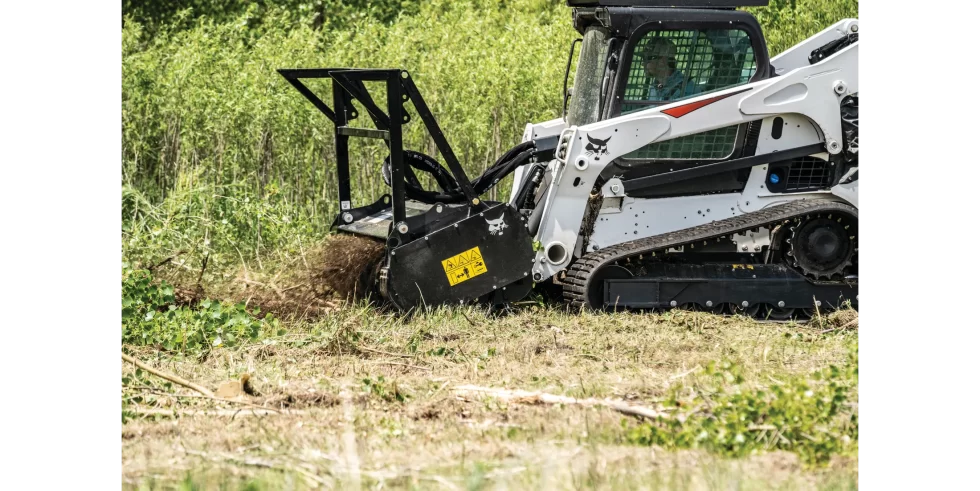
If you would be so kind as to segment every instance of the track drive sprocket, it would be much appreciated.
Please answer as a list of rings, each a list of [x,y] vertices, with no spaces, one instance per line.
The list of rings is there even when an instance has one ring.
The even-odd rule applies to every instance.
[[[786,262],[795,269],[810,278],[817,280],[836,280],[852,273],[857,260],[857,222],[851,215],[827,213],[795,218],[788,228]]]

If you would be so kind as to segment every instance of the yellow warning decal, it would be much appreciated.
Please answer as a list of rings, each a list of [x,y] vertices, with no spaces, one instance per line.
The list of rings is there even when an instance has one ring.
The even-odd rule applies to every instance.
[[[735,264],[733,264],[733,269],[746,269],[746,268],[751,270],[755,268],[751,265]]]
[[[478,247],[475,247],[442,261],[442,265],[449,281],[450,286],[454,286],[462,282],[487,272],[487,268]]]

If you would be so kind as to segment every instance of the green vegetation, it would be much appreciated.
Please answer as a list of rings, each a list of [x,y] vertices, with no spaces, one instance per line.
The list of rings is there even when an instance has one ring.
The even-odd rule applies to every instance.
[[[278,2],[200,0],[165,2],[124,1],[126,20],[122,29],[122,180],[123,254],[133,261],[159,261],[183,249],[197,262],[210,253],[215,267],[264,252],[296,250],[303,239],[323,235],[337,207],[331,124],[278,74],[276,68],[336,66],[409,69],[468,173],[475,176],[520,139],[525,123],[559,117],[567,46],[577,37],[564,2],[539,0],[489,0],[410,2],[343,2],[326,0]],[[769,7],[753,10],[763,25],[773,55],[844,17],[857,15],[856,0],[774,0]],[[371,202],[384,191],[379,168],[385,155],[383,145],[358,140],[351,147],[355,203]],[[406,126],[405,146],[436,156],[437,152],[417,119]],[[329,94],[329,84],[310,84],[319,94]],[[490,193],[509,192],[507,179]]]
[[[134,270],[124,263],[122,286],[122,343],[139,346],[150,345],[167,352],[194,353],[220,346],[234,346],[244,341],[257,341],[262,331],[276,331],[279,322],[270,316],[261,319],[257,319],[258,311],[248,311],[243,303],[234,304],[206,299],[192,306],[178,306],[175,297],[174,287],[165,282],[155,282],[148,270]]]
[[[275,72],[277,68],[339,66],[409,69],[468,173],[477,174],[520,139],[525,123],[558,118],[568,45],[576,37],[565,2],[551,0],[307,1],[190,0],[175,2],[125,1],[122,31],[122,340],[125,351],[156,367],[210,387],[248,372],[264,398],[253,403],[290,406],[310,412],[270,417],[179,417],[179,424],[147,409],[177,412],[217,405],[127,365],[123,369],[123,481],[126,488],[218,487],[301,488],[311,474],[340,482],[384,483],[392,487],[484,486],[492,483],[528,488],[728,487],[733,479],[751,488],[856,487],[857,411],[857,333],[832,326],[770,325],[697,313],[576,315],[534,305],[492,321],[476,309],[440,309],[407,319],[362,305],[345,306],[312,321],[261,316],[249,304],[220,295],[187,300],[173,284],[246,287],[304,263],[310,250],[322,242],[336,207],[333,137],[327,120]],[[855,0],[773,0],[769,8],[755,9],[774,55],[842,18],[858,16]],[[608,410],[456,399],[452,387],[465,384],[540,391],[576,397],[620,398],[685,415],[682,420],[638,421]],[[351,149],[356,204],[381,195],[383,146],[358,141]],[[437,156],[417,117],[406,128],[406,146]],[[351,477],[346,437],[341,432],[351,431],[364,473]],[[349,407],[336,401],[344,391],[353,395]],[[319,94],[329,94],[328,84],[312,85]],[[506,180],[495,192],[510,192]]]
[[[794,377],[786,381],[773,383],[764,388],[748,389],[743,386],[745,380],[738,365],[726,361],[721,364],[709,363],[705,372],[714,378],[713,383],[697,389],[693,397],[682,396],[688,389],[682,385],[674,386],[666,406],[694,407],[696,411],[684,420],[670,419],[644,424],[629,431],[628,440],[641,444],[654,444],[669,448],[703,448],[734,457],[741,457],[763,450],[785,450],[797,452],[806,463],[828,463],[833,457],[856,452],[858,436],[857,395],[857,340],[849,347],[849,355],[843,368],[832,364],[805,377]]]

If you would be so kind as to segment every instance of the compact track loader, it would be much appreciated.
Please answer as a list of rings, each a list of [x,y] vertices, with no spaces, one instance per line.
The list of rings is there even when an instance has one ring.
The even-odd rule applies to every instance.
[[[526,125],[522,141],[476,179],[469,179],[407,71],[345,68],[278,70],[334,123],[340,211],[333,223],[340,232],[372,237],[385,243],[384,255],[364,271],[364,278],[382,297],[403,311],[419,306],[479,302],[502,305],[522,299],[535,287],[554,291],[571,307],[597,309],[693,309],[780,319],[857,304],[858,200],[858,20],[844,19],[771,59],[758,20],[738,7],[767,5],[768,0],[568,0],[575,29],[581,33],[578,67],[561,118]],[[380,169],[391,190],[370,204],[355,207],[351,201],[348,143],[351,137],[383,138],[390,152]],[[402,126],[410,122],[404,104],[413,104],[449,170],[431,156],[403,149]],[[486,201],[480,196],[512,172],[514,184],[507,202]],[[319,99],[301,81],[310,78],[332,79],[332,107]],[[348,124],[359,116],[353,101],[359,102],[377,129],[354,128]],[[374,102],[364,82],[384,82],[387,100]],[[415,172],[429,173],[440,189],[424,189]]]

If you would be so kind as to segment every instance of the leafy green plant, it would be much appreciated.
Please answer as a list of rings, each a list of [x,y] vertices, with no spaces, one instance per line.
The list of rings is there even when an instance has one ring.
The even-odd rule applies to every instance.
[[[407,393],[400,389],[398,385],[393,381],[387,381],[383,376],[379,376],[374,379],[367,377],[361,380],[364,392],[370,394],[379,398],[386,402],[396,402],[403,403],[407,401],[409,397]]]
[[[643,445],[656,445],[668,448],[703,448],[733,457],[739,457],[766,450],[784,450],[797,453],[806,464],[817,465],[827,463],[831,457],[856,452],[858,437],[857,390],[857,343],[851,347],[848,360],[842,367],[831,365],[810,375],[759,388],[744,387],[739,365],[728,362],[708,365],[706,371],[713,382],[699,387],[694,397],[683,397],[680,386],[674,387],[664,405],[678,409],[686,417],[669,417],[631,427],[624,421],[628,441]]]
[[[154,345],[166,351],[195,352],[221,346],[233,346],[244,340],[257,340],[264,329],[277,330],[278,320],[268,315],[262,319],[257,318],[258,311],[249,311],[243,303],[231,304],[205,299],[192,308],[187,306],[179,306],[175,303],[173,287],[165,282],[155,282],[147,270],[134,270],[126,263],[123,270],[122,293],[122,343],[136,345]]]

